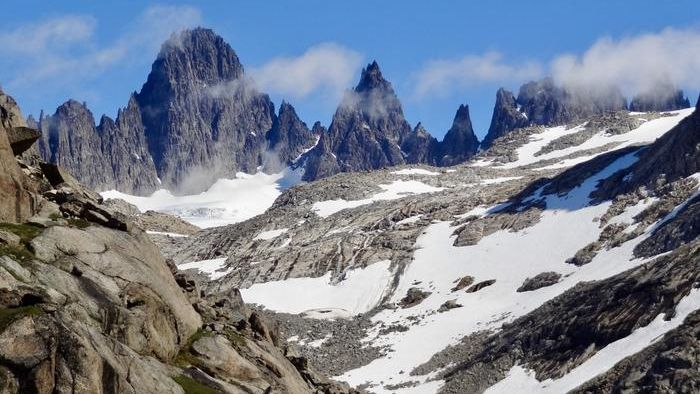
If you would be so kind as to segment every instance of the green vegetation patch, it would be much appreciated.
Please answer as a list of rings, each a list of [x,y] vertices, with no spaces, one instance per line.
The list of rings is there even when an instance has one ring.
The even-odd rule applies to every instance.
[[[238,331],[234,329],[228,327],[224,329],[224,335],[229,341],[234,346],[239,348],[245,346],[246,342],[246,337]]]
[[[67,219],[69,226],[78,228],[83,229],[84,229],[90,226],[90,222],[85,219],[81,218],[71,218]]]
[[[218,394],[221,393],[217,390],[200,383],[193,379],[184,375],[180,375],[172,379],[182,387],[186,394]]]
[[[29,306],[25,306],[16,308],[0,308],[0,331],[4,331],[11,323],[25,316],[36,316],[42,313],[42,310],[38,307],[34,305]]]
[[[32,252],[27,247],[31,241],[43,232],[43,228],[35,225],[29,224],[0,223],[0,230],[14,234],[20,238],[20,245],[16,246],[4,244],[0,244],[0,255],[7,255],[13,257],[13,259],[19,262],[22,262],[30,260],[34,257]]]
[[[0,223],[0,229],[5,231],[10,232],[20,237],[22,242],[26,244],[43,232],[43,228],[35,225],[29,224]]]
[[[182,347],[177,355],[173,361],[176,366],[183,368],[193,365],[198,366],[202,363],[191,351],[191,347],[193,343],[202,338],[212,336],[213,334],[202,329],[198,329],[188,340],[186,344]]]

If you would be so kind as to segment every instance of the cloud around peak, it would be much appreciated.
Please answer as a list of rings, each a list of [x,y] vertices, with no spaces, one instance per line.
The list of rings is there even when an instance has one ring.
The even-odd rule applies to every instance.
[[[669,28],[659,32],[642,34],[616,39],[606,37],[599,39],[581,54],[562,54],[547,60],[532,59],[520,62],[508,61],[500,52],[488,52],[484,54],[468,55],[454,59],[442,59],[430,61],[415,74],[414,95],[419,98],[438,96],[480,85],[495,83],[500,84],[521,83],[550,74],[558,84],[575,88],[593,89],[602,87],[619,86],[627,94],[653,91],[656,87],[671,84],[678,86],[700,86],[700,30],[694,28],[682,29]]]
[[[318,91],[336,98],[341,97],[345,89],[350,86],[363,58],[361,54],[355,51],[334,43],[322,43],[309,48],[299,56],[288,56],[274,58],[261,66],[250,69],[250,73],[259,88],[263,91],[281,95],[292,98],[301,98]]]

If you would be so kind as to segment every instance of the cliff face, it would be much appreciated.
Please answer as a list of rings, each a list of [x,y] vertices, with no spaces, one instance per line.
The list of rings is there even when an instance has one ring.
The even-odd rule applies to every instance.
[[[196,29],[180,33],[164,44],[146,82],[136,97],[142,116],[147,142],[157,171],[165,187],[179,187],[190,176],[208,176],[211,180],[240,171],[252,173],[263,163],[262,154],[266,145],[265,135],[272,125],[275,117],[273,105],[268,96],[258,92],[245,80],[243,68],[232,48],[209,29]]]
[[[315,144],[320,135],[319,125],[315,125],[316,133],[308,129],[307,125],[302,121],[299,118],[291,104],[282,101],[278,115],[275,119],[269,132],[267,133],[268,149],[272,154],[273,159],[277,163],[267,162],[265,168],[270,169],[279,168],[290,164],[307,150]]]
[[[154,164],[148,151],[138,105],[132,97],[126,108],[119,110],[116,121],[106,116],[101,117],[99,125],[95,126],[94,116],[86,106],[71,99],[59,107],[53,115],[40,117],[38,126],[43,133],[38,145],[39,152],[44,160],[60,165],[72,173],[77,174],[82,182],[97,190],[117,189],[132,194],[147,194],[156,190],[159,185]]]
[[[38,209],[38,186],[24,175],[14,156],[18,153],[14,148],[9,134],[16,128],[21,128],[26,126],[24,119],[15,101],[0,89],[0,222],[20,222],[32,216]]]
[[[332,122],[327,133],[322,134],[318,147],[307,164],[305,179],[312,180],[343,172],[371,170],[406,163],[399,144],[411,133],[411,127],[405,119],[401,105],[391,85],[383,76],[377,63],[373,62],[364,69],[360,80],[355,89],[347,94],[334,114]]]

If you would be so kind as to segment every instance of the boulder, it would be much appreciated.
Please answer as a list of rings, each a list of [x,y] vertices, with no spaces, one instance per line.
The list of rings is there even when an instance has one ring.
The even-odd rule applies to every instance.
[[[27,127],[19,126],[6,129],[7,131],[10,145],[15,156],[20,155],[26,151],[41,137],[41,133],[34,129]]]

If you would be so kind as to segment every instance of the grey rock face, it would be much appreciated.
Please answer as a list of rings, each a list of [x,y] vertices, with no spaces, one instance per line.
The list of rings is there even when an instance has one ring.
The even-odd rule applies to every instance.
[[[689,99],[685,97],[683,91],[675,88],[671,83],[659,83],[648,91],[635,96],[631,101],[629,107],[630,111],[645,112],[657,112],[670,111],[688,108],[690,107]]]
[[[24,120],[16,103],[11,97],[6,95],[0,89],[0,222],[16,222],[24,220],[33,215],[38,208],[37,199],[37,188],[23,173],[15,158],[8,131],[18,127],[25,126]]]
[[[438,141],[423,127],[421,123],[418,123],[412,132],[405,137],[401,145],[401,150],[406,153],[405,159],[407,163],[412,164],[422,163],[423,164],[438,165],[437,159],[439,155],[440,146]]]
[[[270,170],[274,170],[290,164],[307,150],[315,144],[316,140],[316,135],[320,135],[320,124],[314,125],[315,133],[308,129],[305,123],[300,120],[294,108],[288,102],[282,102],[278,115],[275,119],[270,130],[267,134],[268,145],[268,149],[274,157],[266,163],[266,169]]]
[[[460,105],[454,118],[452,126],[443,139],[440,144],[438,163],[442,166],[449,166],[458,164],[467,160],[473,156],[477,151],[480,143],[474,133],[470,117],[468,105]]]
[[[111,178],[106,170],[108,166],[107,160],[102,153],[102,141],[96,129],[93,115],[85,105],[74,100],[70,100],[58,107],[53,116],[43,117],[39,122],[41,130],[44,135],[39,147],[45,161],[54,163],[64,168],[69,172],[79,174],[82,179],[92,186],[98,189],[105,189],[111,182]]]
[[[317,148],[307,164],[306,180],[312,180],[328,176],[340,172],[363,171],[381,168],[406,163],[400,148],[401,143],[411,132],[410,126],[404,117],[401,105],[391,85],[382,75],[377,63],[373,62],[363,69],[360,81],[353,91],[347,93],[336,112],[327,133],[323,134]]]
[[[566,124],[571,121],[609,112],[627,109],[627,101],[618,89],[613,87],[588,90],[567,88],[556,85],[551,78],[546,78],[539,81],[532,81],[521,86],[518,96],[513,101],[513,95],[502,89],[497,93],[497,100],[489,132],[485,138],[484,148],[489,148],[494,140],[517,128],[535,125],[542,125],[546,126]]]
[[[165,42],[141,91],[132,95],[126,107],[119,110],[115,121],[103,115],[98,126],[87,107],[72,100],[61,106],[53,116],[41,116],[37,125],[45,133],[37,147],[43,159],[66,168],[82,182],[97,190],[115,189],[132,194],[148,194],[160,187],[159,178],[163,180],[163,187],[182,192],[200,192],[219,178],[232,175],[239,171],[254,173],[264,164],[265,170],[277,171],[313,145],[322,128],[320,124],[311,131],[299,119],[291,105],[283,102],[278,118],[268,96],[258,92],[246,78],[241,64],[233,49],[211,30],[198,28],[184,31]]]
[[[526,116],[520,112],[515,98],[511,92],[501,88],[497,92],[495,105],[490,126],[487,134],[482,143],[483,149],[488,149],[494,140],[511,130],[527,126],[529,122]]]
[[[271,127],[275,118],[273,105],[268,96],[257,92],[244,78],[243,67],[233,49],[211,30],[200,28],[183,32],[164,43],[145,84],[135,98],[141,110],[147,142],[157,170],[165,186],[170,188],[175,187],[183,191],[201,190],[216,179],[240,171],[252,173],[263,163],[263,154],[266,144],[265,134]]]
[[[555,284],[561,279],[561,274],[554,272],[543,272],[531,278],[527,278],[523,283],[517,290],[517,292],[523,292],[532,291]]]
[[[138,107],[132,96],[126,109],[119,110],[116,122],[107,116],[101,117],[100,124],[96,127],[93,115],[85,105],[71,100],[60,106],[52,116],[42,116],[38,122],[43,135],[38,144],[39,152],[44,160],[61,166],[73,174],[77,174],[80,180],[93,189],[102,190],[115,189],[134,194],[145,194],[155,191],[158,186],[156,171],[146,145]]]
[[[97,129],[102,140],[103,154],[107,160],[113,176],[112,188],[131,194],[144,194],[149,193],[159,188],[158,176],[146,142],[140,110],[133,94],[129,100],[128,104],[124,109],[120,109],[115,122],[104,115]]]

